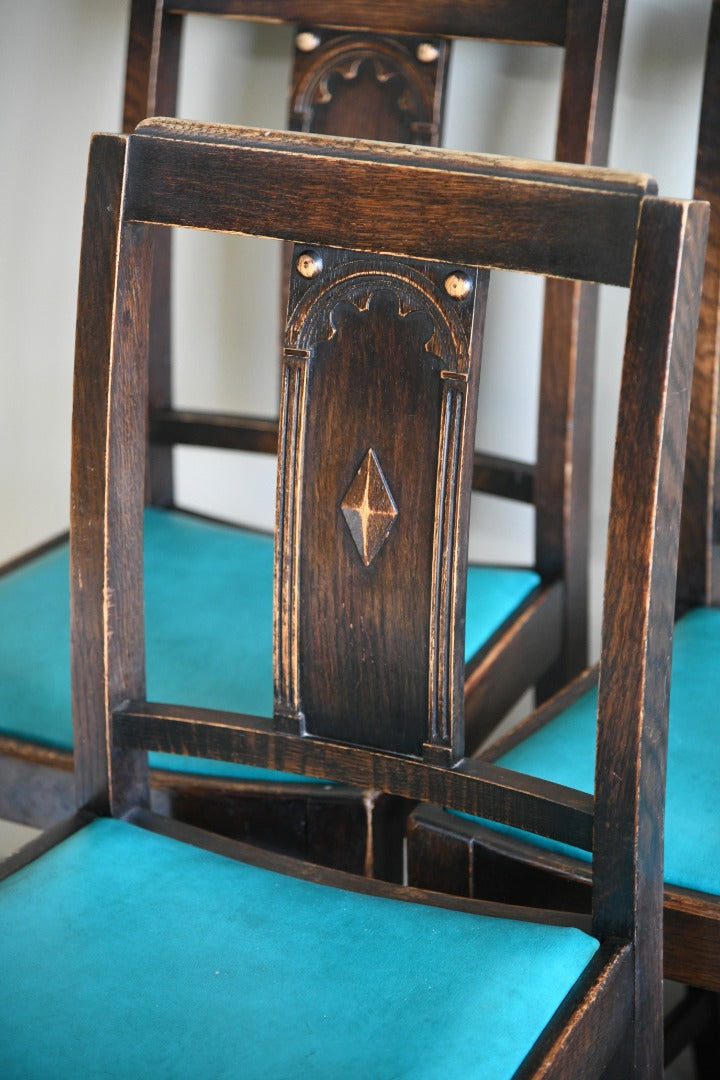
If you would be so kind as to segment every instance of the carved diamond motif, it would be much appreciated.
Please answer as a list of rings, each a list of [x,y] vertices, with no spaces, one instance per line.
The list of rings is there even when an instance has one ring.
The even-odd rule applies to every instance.
[[[384,544],[398,514],[397,508],[374,451],[369,449],[341,504],[341,509],[360,556],[367,567],[371,564]]]

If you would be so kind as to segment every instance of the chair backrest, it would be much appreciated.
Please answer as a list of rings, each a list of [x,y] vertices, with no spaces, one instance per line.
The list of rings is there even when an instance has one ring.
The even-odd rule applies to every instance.
[[[718,147],[720,136],[720,1],[713,0],[708,38],[697,154],[695,189],[696,198],[710,202],[711,213],[693,381],[683,499],[677,598],[679,614],[690,607],[700,605],[717,605],[720,598],[720,481],[718,456],[720,451],[717,434],[720,379],[720,158]]]
[[[625,0],[557,0],[539,5],[532,0],[446,0],[427,10],[415,0],[400,0],[390,5],[351,0],[331,6],[312,0],[197,0],[132,0],[123,130],[129,131],[147,115],[175,115],[183,19],[191,13],[299,24],[289,98],[288,126],[294,130],[431,145],[441,141],[446,82],[453,38],[472,38],[563,47],[564,58],[555,154],[558,161],[605,165]],[[536,568],[545,582],[562,579],[561,656],[540,686],[543,695],[587,664],[587,591],[591,422],[597,294],[590,284],[551,281],[546,291],[539,397],[538,446],[535,465],[477,451],[473,471],[473,490],[535,505]],[[218,445],[217,431],[201,412],[173,410],[170,367],[169,253],[164,240],[156,253],[151,338],[149,487],[151,502],[172,506],[173,496],[172,445]],[[472,704],[473,725],[470,742],[476,746],[513,701],[517,682],[493,680],[491,705],[483,667],[468,672],[466,691]],[[273,454],[277,447],[277,420],[238,416],[223,446]]]
[[[505,821],[594,852],[594,926],[601,938],[627,942],[616,977],[619,994],[636,994],[635,1015],[645,1052],[659,1069],[663,805],[668,679],[687,402],[707,215],[705,206],[649,197],[647,177],[397,147],[384,155],[376,145],[157,120],[130,136],[97,136],[92,145],[82,252],[74,401],[71,541],[72,659],[79,805],[122,814],[147,803],[147,749],[186,753],[329,777]],[[631,286],[611,512],[601,664],[596,798],[464,757],[461,637],[474,402],[485,287],[490,266]],[[144,694],[142,547],[146,363],[152,243],[156,225],[214,229],[298,241],[285,345],[277,492],[274,717],[251,717],[202,709],[202,703],[150,704]],[[446,229],[449,214],[463,219],[462,232]]]

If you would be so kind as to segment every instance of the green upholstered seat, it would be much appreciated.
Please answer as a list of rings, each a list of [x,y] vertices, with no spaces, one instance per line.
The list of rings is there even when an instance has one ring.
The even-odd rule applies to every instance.
[[[599,946],[595,939],[577,930],[493,919],[357,894],[250,867],[115,820],[100,819],[0,885],[0,1074],[5,1080],[151,1077],[284,1080],[291,1078],[412,1078],[416,1080],[510,1077]]]
[[[147,509],[145,531],[148,699],[193,704],[260,715],[272,715],[272,629],[273,541],[270,535],[217,524],[181,512]],[[65,749],[72,748],[69,672],[68,548],[62,545],[0,579],[0,732]],[[539,577],[530,570],[471,567],[468,579],[467,655],[472,655],[501,625],[539,583]],[[159,754],[150,756],[154,765],[241,778],[303,779],[225,763]]]
[[[717,810],[720,781],[720,610],[701,608],[688,613],[676,624],[672,663],[665,830],[665,879],[669,884],[720,895],[720,815]],[[557,717],[497,760],[499,764],[592,793],[594,785],[595,734],[597,691],[593,689]],[[589,859],[589,853],[570,849],[549,839],[516,833],[543,847]],[[483,823],[495,828],[503,828],[491,822]]]

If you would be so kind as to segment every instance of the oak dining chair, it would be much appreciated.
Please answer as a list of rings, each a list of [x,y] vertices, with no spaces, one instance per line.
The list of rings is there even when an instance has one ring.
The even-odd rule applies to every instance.
[[[661,865],[667,700],[679,512],[656,530],[659,507],[679,503],[695,328],[707,207],[658,198],[643,175],[305,136],[153,119],[129,136],[96,136],[92,142],[81,260],[73,418],[71,550],[72,655],[78,813],[11,859],[0,887],[0,1071],[31,1076],[51,1062],[54,1075],[292,1076],[658,1076],[661,1066]],[[631,288],[614,472],[598,710],[598,785],[593,797],[464,756],[464,624],[469,506],[485,295],[493,266]],[[273,687],[267,716],[209,708],[206,701],[148,701],[145,686],[143,551],[145,435],[152,245],[158,229],[175,225],[296,241],[283,350],[274,571]],[[317,775],[493,817],[593,851],[593,919],[434,896],[277,856],[162,816],[149,809],[149,750]],[[462,237],[447,229],[448,213],[463,210]]]
[[[182,41],[187,19],[194,14],[297,24],[288,109],[289,128],[429,145],[440,141],[453,38],[528,42],[564,51],[555,157],[583,164],[605,164],[624,5],[622,0],[559,0],[539,6],[530,0],[443,2],[427,11],[412,0],[394,4],[287,2],[132,0],[124,106],[125,132],[151,113],[175,114],[182,68]],[[528,686],[537,685],[542,696],[586,663],[587,595],[587,503],[596,294],[592,283],[548,281],[543,326],[537,462],[533,465],[475,452],[473,489],[535,506],[536,538],[533,565],[475,567],[470,583],[466,644],[467,742],[473,749]],[[270,671],[272,546],[270,536],[242,529],[243,548],[236,547],[238,528],[194,514],[177,499],[173,466],[174,446],[214,446],[270,455],[277,451],[277,417],[223,416],[222,428],[211,414],[173,405],[170,235],[167,230],[156,239],[151,315],[147,522],[149,679],[160,690],[174,679],[212,682],[217,705],[240,706],[219,670],[229,638],[211,600],[224,590],[221,568],[231,559],[240,564],[248,608],[245,630],[247,668]],[[63,538],[8,565],[0,577],[0,621],[5,627],[0,717],[0,816],[39,826],[69,811],[73,801],[67,631],[67,542]],[[402,873],[401,850],[407,806],[374,790],[357,791],[278,774],[204,763],[153,758],[155,807],[238,837],[281,844],[285,850],[356,871],[396,878]],[[191,665],[195,630],[211,610],[217,629],[214,664]],[[37,662],[40,617],[44,623],[41,664]],[[200,546],[206,556],[201,564],[193,555]],[[249,698],[243,708],[259,707]]]
[[[387,6],[352,0],[333,6],[305,0],[198,0],[133,0],[126,91],[125,131],[149,114],[174,115],[184,20],[189,13],[299,24],[289,96],[290,129],[434,146],[441,140],[452,39],[468,38],[561,47],[564,51],[555,160],[596,165],[606,164],[625,0],[559,0],[540,6],[529,0],[442,2],[425,11],[409,0]],[[535,507],[535,565],[489,569],[485,599],[476,603],[477,632],[468,644],[467,699],[469,745],[477,746],[528,687],[536,685],[542,697],[582,669],[587,662],[588,487],[597,291],[590,285],[548,282],[545,301],[538,414],[538,444],[535,464],[476,452],[473,477],[474,490]],[[150,442],[149,451],[153,502],[173,506],[172,445],[216,445],[215,433],[202,412],[172,408],[168,253],[157,261],[153,334]],[[232,445],[247,451],[276,452],[277,418],[235,417]]]
[[[694,989],[678,1008],[678,1045],[701,1034],[696,1046],[698,1076],[715,1077],[720,1057],[718,994],[720,990],[720,835],[716,802],[720,775],[720,735],[716,715],[720,636],[718,561],[717,407],[720,372],[720,165],[717,148],[720,125],[720,3],[714,0],[710,23],[697,156],[695,196],[710,203],[711,215],[694,370],[683,494],[670,717],[665,858],[664,949],[665,975]],[[583,855],[525,834],[498,832],[483,821],[451,816],[438,809],[423,808],[410,820],[408,842],[409,880],[430,888],[442,885],[459,894],[511,901],[513,895],[533,895],[540,904],[584,910],[590,907],[590,869]],[[592,668],[565,691],[485,749],[478,757],[593,792],[594,720],[598,671]]]

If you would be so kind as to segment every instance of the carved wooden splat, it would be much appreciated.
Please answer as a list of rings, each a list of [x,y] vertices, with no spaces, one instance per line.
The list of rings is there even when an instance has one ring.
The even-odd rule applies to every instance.
[[[282,401],[276,554],[276,723],[281,727],[389,750],[454,757],[462,752],[466,550],[478,361],[488,275],[455,267],[304,246],[296,251],[286,335]],[[449,294],[446,279],[457,270],[470,285],[459,297]],[[311,277],[302,274],[310,259],[319,269]]]
[[[421,145],[438,145],[450,48],[448,41],[399,35],[387,36],[358,31],[351,33],[316,28],[300,32],[297,38],[290,111],[291,126],[295,130],[413,143]]]

